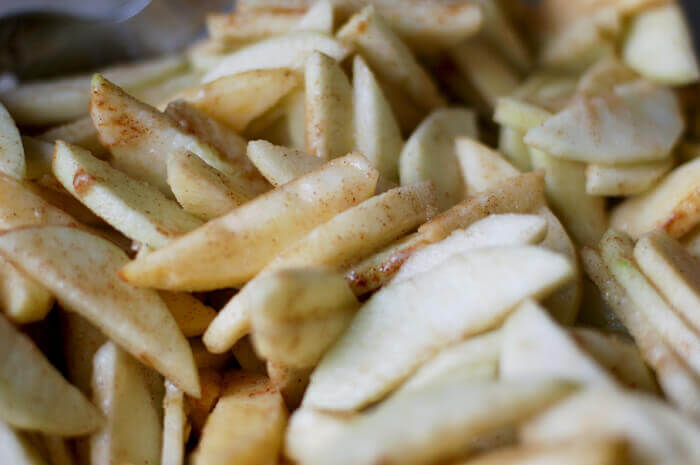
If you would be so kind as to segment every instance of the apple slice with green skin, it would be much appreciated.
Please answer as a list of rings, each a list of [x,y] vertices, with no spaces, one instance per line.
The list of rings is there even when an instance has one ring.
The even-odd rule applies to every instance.
[[[329,220],[339,213],[371,196],[374,192],[378,173],[362,155],[351,154],[332,161],[314,171],[253,200],[189,233],[166,246],[128,264],[121,272],[121,276],[129,282],[142,286],[173,290],[209,290],[232,286],[240,286],[252,278],[274,257],[317,226]]]
[[[544,309],[534,302],[528,301],[521,305],[504,323],[502,349],[500,361],[500,375],[502,379],[514,379],[527,376],[562,379],[584,385],[616,387],[617,383],[595,359],[588,355],[565,330],[554,322]]]
[[[544,297],[574,277],[574,269],[567,259],[544,248],[531,246],[513,246],[477,249],[457,255],[426,272],[394,284],[390,282],[364,304],[347,330],[323,357],[313,374],[303,403],[307,407],[344,411],[358,409],[381,398],[394,389],[424,361],[432,357],[438,350],[470,335],[485,331],[499,325],[520,301],[529,297]]]
[[[696,331],[700,332],[700,261],[688,253],[682,245],[662,230],[656,230],[642,237],[637,243],[634,250],[634,255],[641,269],[671,305]]]
[[[657,330],[663,339],[696,373],[700,373],[700,335],[697,330],[689,327],[684,320],[659,293],[639,269],[634,259],[633,244],[632,240],[623,233],[611,230],[601,240],[601,252],[604,260],[611,273],[625,290],[638,310]]]
[[[97,351],[93,359],[92,388],[93,399],[103,412],[107,420],[104,426],[90,437],[91,465],[108,465],[126,463],[158,463],[160,458],[161,428],[158,410],[152,402],[147,382],[143,376],[139,362],[112,342],[108,342]]]
[[[155,291],[136,288],[121,280],[117,273],[129,260],[125,253],[116,246],[99,237],[84,231],[68,227],[46,226],[13,230],[0,235],[0,253],[27,274],[42,284],[53,293],[63,308],[79,313],[141,361],[157,370],[192,396],[199,397],[199,384],[191,350],[170,312]]]
[[[85,149],[57,140],[52,163],[52,171],[58,180],[72,195],[111,225],[131,239],[155,248],[163,247],[173,239],[202,225],[202,220],[186,212],[175,202],[165,197],[158,189],[147,183],[135,179],[112,167],[106,162],[98,159]]]
[[[12,326],[4,316],[0,315],[0,387],[0,419],[17,428],[65,436],[76,436],[90,433],[102,425],[103,418],[100,413],[79,390],[66,381],[28,337]]]
[[[352,47],[339,41],[328,35],[319,32],[305,31],[297,31],[262,41],[236,51],[225,57],[212,69],[205,75],[203,82],[208,83],[224,76],[231,75],[246,71],[258,69],[283,68],[292,68],[301,66],[305,57],[314,51],[318,51],[341,62],[351,51]]]
[[[305,113],[306,135],[306,151],[310,154],[325,160],[333,159],[351,152],[354,146],[353,135],[353,91],[348,78],[336,60],[319,52],[315,51],[306,58],[304,71],[305,79]]]

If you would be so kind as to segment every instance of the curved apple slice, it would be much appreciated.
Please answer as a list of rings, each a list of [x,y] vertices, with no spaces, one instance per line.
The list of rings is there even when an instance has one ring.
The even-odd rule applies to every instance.
[[[26,165],[23,147],[19,132],[12,118],[4,106],[0,102],[0,170],[16,179],[24,179],[26,171]]]
[[[102,422],[100,413],[79,390],[66,381],[28,337],[12,326],[4,317],[0,315],[0,419],[17,428],[39,431],[57,435],[74,436],[86,434],[98,428]]]
[[[155,291],[135,288],[119,279],[117,273],[129,260],[125,253],[116,246],[97,236],[74,228],[55,226],[17,229],[0,235],[0,253],[27,274],[42,284],[54,294],[62,307],[80,314],[98,327],[108,336],[144,363],[151,366],[192,396],[199,396],[199,382],[191,350],[170,312]]]

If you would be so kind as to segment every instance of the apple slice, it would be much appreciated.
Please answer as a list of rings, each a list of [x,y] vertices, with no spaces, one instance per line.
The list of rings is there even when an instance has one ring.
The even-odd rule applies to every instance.
[[[42,227],[13,230],[0,235],[0,253],[26,273],[49,289],[63,307],[79,313],[98,327],[109,337],[124,347],[144,363],[154,368],[191,395],[199,396],[199,385],[191,351],[177,324],[165,305],[154,291],[136,288],[120,280],[117,273],[122,266],[128,262],[128,257],[116,246],[99,237],[74,228],[55,226]]]
[[[437,189],[440,211],[446,210],[465,198],[464,185],[455,150],[455,139],[459,136],[468,136],[475,137],[477,133],[475,114],[469,110],[458,108],[438,109],[425,119],[408,140],[404,146],[399,159],[399,176],[402,184],[410,184],[426,180],[431,180]]]
[[[637,243],[634,250],[634,256],[643,272],[677,312],[700,333],[700,268],[700,262],[686,251],[680,243],[661,230],[657,230],[643,236]]]
[[[237,371],[227,375],[226,385],[219,400],[206,422],[199,444],[192,457],[192,465],[226,465],[234,463],[240,465],[266,465],[275,460],[281,448],[287,418],[287,414],[280,392],[273,387],[267,377],[242,371]]]
[[[89,433],[101,426],[102,418],[99,412],[80,391],[66,381],[28,337],[12,326],[4,317],[0,314],[0,370],[3,381],[0,385],[0,423],[6,422],[17,428],[65,436],[77,436]]]
[[[210,116],[239,132],[243,131],[250,122],[271,108],[293,89],[298,85],[300,80],[292,70],[285,68],[275,68],[271,69],[258,69],[225,76],[204,84],[186,89],[175,96],[172,100],[183,99]]]
[[[120,273],[123,278],[136,285],[171,290],[209,290],[242,285],[256,274],[276,255],[317,226],[327,221],[337,214],[374,194],[378,174],[364,157],[358,154],[351,154],[332,161],[314,171],[253,200],[189,233],[165,247],[127,265]]]
[[[630,198],[613,208],[611,215],[611,226],[621,230],[636,238],[650,231],[658,228],[665,229],[672,237],[679,238],[691,231],[700,221],[700,158],[687,162],[677,167],[666,176],[652,189],[639,195]]]
[[[466,137],[459,137],[456,141],[456,154],[460,164],[463,178],[467,188],[468,195],[472,196],[479,192],[490,189],[504,180],[510,178],[520,176],[520,172],[501,156],[501,154],[493,150],[474,139]]]
[[[436,383],[414,391],[408,391],[394,396],[368,412],[351,421],[331,438],[310,463],[318,465],[372,465],[384,461],[410,465],[445,462],[470,450],[479,439],[502,428],[524,420],[555,403],[570,393],[572,386],[566,382],[551,380],[522,380],[515,382],[485,380],[468,383]]]
[[[379,83],[361,55],[356,55],[353,62],[353,84],[355,147],[368,158],[378,170],[383,178],[392,181],[398,181],[398,160],[404,143],[401,134],[401,130],[392,110],[391,105],[385,96]]]
[[[263,140],[255,140],[248,143],[247,154],[250,160],[268,181],[275,187],[282,185],[321,167],[324,163],[323,159],[295,149],[271,144],[270,142]]]
[[[160,456],[161,430],[159,414],[152,402],[148,386],[144,378],[138,361],[125,352],[112,342],[108,342],[97,351],[93,360],[92,389],[94,403],[99,406],[107,419],[106,424],[90,437],[91,465],[108,465],[126,463],[143,464],[158,463]]]
[[[183,392],[173,385],[166,381],[163,405],[164,414],[163,423],[162,444],[160,465],[184,465],[185,461],[185,444],[187,441],[188,432],[185,398]]]
[[[693,46],[692,37],[680,5],[669,3],[640,12],[632,19],[622,50],[623,59],[630,67],[642,75],[655,81],[670,85],[677,86],[695,83],[700,76],[700,72]]]
[[[142,181],[137,180],[112,167],[108,163],[96,158],[86,150],[77,146],[58,141],[55,146],[52,168],[54,174],[63,187],[92,211],[129,238],[155,248],[163,247],[174,238],[182,235],[200,226],[202,221],[183,210],[177,203],[167,198],[156,188]]]
[[[305,67],[305,104],[306,148],[307,152],[324,160],[332,159],[346,154],[352,151],[354,143],[353,138],[353,92],[349,80],[337,61],[330,57],[319,52],[313,52],[306,58]]]
[[[670,89],[641,81],[616,86],[612,93],[593,97],[579,97],[569,106],[549,119],[543,124],[528,131],[525,138],[525,143],[559,158],[592,163],[624,164],[657,161],[667,158],[684,129],[684,122],[676,95]]]
[[[285,68],[295,68],[301,66],[307,55],[314,51],[318,51],[341,62],[351,51],[351,47],[323,33],[308,31],[298,31],[275,37],[259,42],[236,51],[225,57],[205,75],[203,81],[207,83],[222,77],[256,69]]]
[[[334,4],[327,0],[320,0],[313,3],[314,4],[310,7],[299,21],[295,27],[296,30],[314,31],[329,34],[333,33],[335,14],[335,8]]]
[[[426,110],[430,110],[445,104],[444,98],[440,94],[434,81],[413,55],[410,49],[401,40],[373,6],[369,5],[355,15],[338,31],[337,36],[340,40],[353,44],[367,61],[379,78],[391,85],[400,87],[414,103]]]
[[[555,441],[565,441],[587,437],[615,437],[625,439],[629,446],[630,463],[645,465],[665,463],[693,463],[700,459],[700,450],[697,446],[700,440],[700,428],[698,424],[656,398],[646,395],[620,390],[598,388],[583,390],[571,396],[526,424],[521,434],[526,444],[546,444]]]
[[[24,435],[0,420],[0,457],[6,463],[14,465],[47,465],[38,448]]]
[[[390,283],[372,296],[360,310],[345,333],[325,355],[314,372],[304,400],[304,406],[332,410],[355,410],[383,397],[411,374],[418,366],[442,348],[468,336],[490,329],[500,324],[514,307],[526,297],[544,297],[573,277],[574,272],[571,263],[563,257],[540,247],[517,246],[477,249],[454,256],[427,272],[395,284]]]
[[[24,179],[26,172],[26,165],[24,151],[19,131],[14,121],[4,106],[0,102],[0,171],[18,180]]]
[[[652,324],[650,320],[637,310],[636,306],[622,287],[611,274],[597,250],[585,247],[582,251],[582,260],[587,273],[599,288],[606,301],[613,309],[615,313],[632,335],[645,361],[655,370],[659,384],[666,395],[671,401],[696,418],[700,418],[700,380],[677,355],[662,338],[659,332]]]
[[[526,301],[504,322],[502,348],[500,362],[500,375],[502,379],[512,380],[529,376],[536,377],[562,379],[588,386],[597,386],[616,387],[617,383],[597,362],[578,346],[576,342],[565,329],[557,325],[542,307],[531,301]]]
[[[589,164],[586,168],[586,191],[589,195],[604,196],[628,196],[642,193],[650,188],[669,171],[674,167],[674,160],[670,158],[656,162],[652,162],[633,165],[619,165]]]
[[[605,262],[611,273],[625,290],[638,310],[649,323],[655,327],[663,339],[696,373],[700,373],[700,336],[697,329],[688,326],[686,322],[664,299],[638,268],[633,255],[633,248],[632,239],[622,233],[611,230],[606,235],[601,242],[601,251]]]

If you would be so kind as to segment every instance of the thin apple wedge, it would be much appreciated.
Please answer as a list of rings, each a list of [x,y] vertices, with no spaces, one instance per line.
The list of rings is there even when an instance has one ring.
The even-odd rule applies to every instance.
[[[4,106],[0,102],[0,171],[18,180],[24,179],[26,172],[26,165],[23,147],[19,132],[14,121]]]
[[[318,51],[341,62],[350,53],[352,48],[328,35],[319,32],[305,31],[297,31],[265,40],[238,50],[225,57],[205,75],[203,82],[211,82],[221,77],[257,69],[284,68],[294,68],[302,66],[307,55],[314,51]]]
[[[159,295],[170,311],[184,336],[188,338],[202,335],[216,316],[216,311],[211,307],[201,302],[200,300],[188,293],[177,292],[161,291]]]
[[[398,181],[398,161],[403,145],[401,130],[392,110],[391,105],[385,96],[379,83],[361,55],[356,55],[353,62],[353,88],[355,147],[368,158],[378,170],[383,178],[393,181]]]
[[[656,81],[671,85],[684,85],[696,82],[700,76],[697,59],[693,49],[691,32],[684,18],[683,11],[678,4],[668,3],[641,12],[632,19],[623,47],[622,54],[625,63],[644,76]]]
[[[671,305],[696,331],[700,332],[700,261],[688,253],[680,243],[661,230],[657,230],[647,234],[640,239],[635,246],[634,255],[640,268]]]
[[[526,132],[533,128],[545,123],[552,115],[551,112],[531,103],[512,97],[501,97],[496,102],[493,118],[494,121],[504,126],[521,131]]]
[[[287,33],[294,29],[304,15],[303,11],[287,10],[236,11],[229,13],[219,13],[209,14],[206,19],[209,36],[213,39],[232,42],[252,42]]]
[[[17,324],[25,324],[42,320],[50,311],[54,302],[53,295],[43,286],[23,273],[4,257],[0,257],[0,308],[7,318]]]
[[[90,437],[90,445],[91,465],[108,465],[125,463],[136,464],[158,463],[160,456],[161,429],[158,411],[152,402],[148,386],[142,374],[139,362],[112,342],[108,342],[97,351],[93,360],[92,390],[94,403],[99,406],[107,420],[104,426]]]
[[[111,153],[111,161],[115,167],[138,179],[151,183],[167,195],[171,191],[166,181],[167,177],[166,163],[168,155],[173,151],[190,151],[201,157],[207,164],[227,174],[236,175],[236,170],[219,150],[199,137],[188,132],[179,122],[131,96],[100,75],[95,75],[92,84],[92,95],[90,103],[90,112],[101,142]],[[241,140],[240,144],[244,153],[245,142]]]
[[[604,261],[610,272],[625,290],[638,310],[649,323],[655,327],[663,339],[696,373],[700,373],[700,335],[697,329],[690,327],[687,323],[660,294],[649,280],[639,269],[634,257],[632,240],[623,233],[612,230],[606,234],[601,242],[601,251]]]
[[[586,168],[582,163],[558,158],[536,149],[531,149],[531,157],[534,169],[545,169],[545,179],[547,195],[554,211],[559,215],[574,239],[579,243],[585,245],[596,245],[608,227],[608,217],[605,207],[605,202],[603,198],[588,195],[585,188],[586,180],[585,172]]]
[[[324,160],[313,155],[291,148],[276,145],[264,140],[255,140],[248,143],[247,154],[250,160],[268,181],[275,187],[282,185],[319,168],[324,164]]]
[[[641,81],[618,85],[611,94],[591,97],[579,97],[569,106],[549,119],[543,124],[528,131],[525,137],[525,143],[559,158],[577,161],[597,163],[617,163],[624,164],[657,161],[667,158],[684,129],[684,122],[676,95],[670,89]]]
[[[196,397],[199,393],[199,384],[190,348],[166,306],[154,291],[136,288],[120,280],[117,273],[128,261],[128,257],[116,246],[99,237],[74,228],[54,226],[13,230],[0,235],[0,253],[26,273],[49,289],[63,307],[81,314],[102,330],[106,335],[124,347],[144,363],[153,367],[188,393]],[[102,272],[95,273],[96,268]]]
[[[313,374],[304,401],[304,406],[332,410],[355,410],[383,397],[410,375],[412,371],[442,348],[463,338],[498,326],[519,302],[529,297],[544,297],[572,278],[574,273],[571,263],[563,257],[540,247],[525,246],[476,249],[457,255],[424,273],[395,284],[390,283],[372,296],[362,307],[348,329],[324,356]],[[398,343],[402,346],[401,352],[394,350]]]
[[[584,95],[590,96],[599,95],[611,92],[619,84],[628,83],[638,79],[638,75],[630,68],[614,57],[605,57],[587,69],[579,79],[577,87],[578,92]]]
[[[503,335],[501,330],[494,330],[457,343],[443,349],[434,357],[422,365],[398,390],[397,394],[410,390],[417,390],[439,382],[444,379],[456,380],[460,378],[466,381],[481,379],[494,379],[498,378],[499,364]]]
[[[285,432],[284,451],[284,456],[298,463],[311,463],[320,451],[347,426],[352,419],[352,415],[338,415],[308,408],[300,408],[293,412],[290,418]]]
[[[324,160],[332,159],[346,154],[352,151],[354,143],[353,138],[353,91],[349,80],[337,61],[330,57],[319,52],[312,52],[305,60],[305,96],[306,144],[307,152]]]
[[[537,215],[519,214],[494,214],[475,222],[464,230],[459,229],[443,240],[426,246],[415,252],[409,257],[393,277],[391,282],[399,282],[413,277],[428,271],[453,256],[474,249],[489,247],[524,245],[533,245],[542,241],[547,233],[547,221]]]
[[[329,34],[333,33],[336,12],[335,11],[335,5],[328,0],[318,0],[310,7],[299,21],[295,27],[296,30],[314,31]]]
[[[662,338],[658,330],[654,327],[649,319],[639,312],[625,290],[614,278],[598,252],[590,248],[583,248],[582,253],[582,260],[587,273],[599,288],[606,301],[613,309],[616,315],[630,332],[634,338],[643,358],[655,371],[659,383],[666,396],[674,403],[694,417],[700,419],[700,379],[670,347]]]
[[[130,239],[144,243],[153,248],[162,247],[172,240],[202,225],[202,221],[184,210],[175,202],[167,198],[156,188],[147,183],[133,178],[95,157],[88,151],[77,146],[58,141],[55,146],[52,167],[53,173],[64,188],[91,210]]]
[[[504,180],[520,175],[520,171],[503,158],[501,154],[474,139],[466,137],[460,137],[456,139],[455,152],[460,165],[468,196],[472,196],[479,192],[490,189]]]
[[[399,160],[399,176],[402,184],[409,184],[427,180],[433,181],[438,194],[438,203],[441,212],[446,210],[464,199],[465,194],[464,183],[455,150],[455,139],[460,136],[476,137],[477,133],[475,114],[469,110],[458,108],[438,109],[425,119],[407,141],[401,152]]]
[[[687,162],[677,167],[666,176],[655,186],[651,190],[630,198],[615,207],[611,213],[611,226],[627,233],[633,237],[637,238],[648,232],[658,228],[663,229],[675,238],[679,238],[691,231],[700,221],[700,158]]]
[[[125,266],[120,273],[123,278],[136,285],[172,290],[208,290],[242,285],[256,274],[276,255],[317,226],[344,210],[371,196],[374,192],[378,174],[362,155],[351,154],[332,161],[314,171],[251,201],[174,241],[169,245]]]
[[[628,443],[630,462],[642,465],[649,465],[665,463],[695,463],[700,457],[700,450],[697,446],[700,439],[700,428],[697,423],[652,396],[627,391],[601,388],[583,390],[571,396],[549,410],[536,417],[524,426],[522,436],[525,444],[540,444],[577,439],[584,437],[614,437],[623,439]]]
[[[660,161],[631,165],[619,165],[589,164],[586,168],[586,191],[589,195],[604,196],[627,196],[640,194],[649,189],[669,171],[673,168],[674,163],[672,158]]]
[[[325,223],[318,226],[279,254],[225,306],[219,313],[205,334],[204,341],[210,351],[217,353],[227,350],[250,330],[250,297],[265,274],[282,269],[313,266],[341,270],[405,234],[426,220],[435,209],[435,193],[430,183],[420,183],[415,185],[399,187],[369,199],[337,215]]]
[[[265,376],[240,371],[229,374],[225,382],[225,387],[220,398],[205,425],[199,444],[192,457],[192,465],[227,465],[233,463],[240,465],[266,465],[275,460],[281,448],[287,417],[287,412],[280,394]]]
[[[58,140],[62,140],[71,144],[77,145],[89,150],[99,158],[105,158],[108,153],[104,146],[100,143],[97,130],[94,125],[90,114],[69,123],[54,127],[36,137],[41,140],[52,144]]]
[[[446,104],[434,81],[413,55],[411,51],[401,40],[373,6],[369,5],[355,15],[338,31],[337,35],[340,40],[353,44],[367,61],[379,78],[392,85],[397,86],[405,92],[415,104],[419,105],[427,111]]]
[[[353,420],[335,435],[330,440],[309,463],[316,465],[370,465],[385,460],[389,463],[401,463],[411,465],[447,461],[469,450],[471,445],[480,438],[503,427],[526,419],[564,398],[571,392],[572,386],[566,382],[550,380],[510,382],[485,380],[466,384],[454,383],[436,383],[414,391],[408,391],[392,397],[369,412]]]
[[[0,314],[0,375],[3,381],[0,385],[0,420],[18,428],[65,436],[77,436],[89,433],[100,427],[103,419],[100,413],[79,390],[66,381],[28,337],[12,326],[4,317]]]
[[[292,70],[284,68],[274,68],[272,69],[258,69],[226,76],[204,84],[186,89],[178,94],[174,99],[183,99],[215,119],[225,124],[238,132],[243,131],[250,122],[271,108],[281,99],[299,84],[299,78]]]
[[[166,381],[165,390],[165,395],[163,405],[164,414],[163,423],[162,444],[160,465],[184,465],[185,461],[185,446],[188,436],[187,432],[188,430],[185,398],[183,392],[173,385]]]
[[[526,301],[504,322],[502,348],[500,362],[500,377],[511,380],[529,376],[536,377],[561,379],[584,385],[597,386],[616,387],[617,384],[613,377],[577,344],[564,328],[557,325],[542,307],[531,301]]]
[[[255,311],[251,312],[254,345],[258,354],[265,359],[290,366],[303,368],[313,366],[320,358],[329,345],[333,343],[347,326],[359,306],[358,302],[342,276],[326,270],[309,268],[284,270],[266,277],[257,288],[258,292],[252,300]]]
[[[209,220],[223,215],[253,198],[252,193],[239,183],[208,165],[200,158],[191,152],[172,152],[167,161],[167,181],[176,199],[185,211],[203,220]]]

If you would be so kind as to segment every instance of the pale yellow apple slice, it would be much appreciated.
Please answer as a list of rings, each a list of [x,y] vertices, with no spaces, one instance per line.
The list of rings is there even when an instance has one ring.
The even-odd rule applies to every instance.
[[[304,406],[334,410],[355,410],[383,397],[411,374],[421,363],[435,354],[439,349],[470,335],[485,331],[499,325],[518,302],[529,297],[544,297],[573,277],[573,267],[566,258],[542,248],[530,246],[475,249],[455,256],[427,272],[395,284],[391,283],[372,296],[360,310],[348,329],[338,341],[325,355],[314,372],[304,400]]]
[[[112,342],[108,342],[97,351],[93,359],[92,389],[93,401],[102,411],[107,420],[104,426],[90,437],[90,445],[91,465],[110,465],[119,463],[157,463],[160,458],[161,427],[158,412],[152,402],[148,386],[142,374],[139,362]]]
[[[203,225],[202,221],[184,210],[175,202],[167,198],[155,187],[131,177],[96,158],[88,151],[77,146],[58,141],[55,148],[52,164],[53,173],[66,190],[108,223],[131,239],[155,248],[163,247],[173,239]]]
[[[267,180],[275,187],[282,185],[319,168],[324,164],[324,160],[320,158],[295,149],[272,144],[264,140],[255,140],[248,143],[247,154],[250,160]]]
[[[469,110],[458,108],[438,109],[424,120],[407,141],[401,152],[399,160],[399,176],[402,184],[409,184],[426,180],[432,181],[436,188],[438,195],[438,204],[441,211],[446,210],[464,199],[464,184],[455,151],[455,139],[460,136],[476,137],[477,133],[475,114]]]
[[[615,207],[611,213],[611,226],[623,231],[636,238],[652,230],[659,228],[664,229],[676,239],[691,231],[700,221],[700,158],[681,164],[668,174],[655,186],[651,190],[630,198]]]
[[[221,77],[255,69],[284,68],[293,68],[302,66],[306,56],[314,51],[319,51],[339,61],[343,60],[351,51],[351,47],[326,34],[309,31],[298,31],[275,37],[259,42],[236,51],[225,57],[205,75],[203,82],[211,82]]]
[[[267,377],[242,371],[238,371],[227,375],[226,385],[220,398],[205,425],[199,444],[192,457],[192,465],[226,465],[234,463],[241,465],[266,465],[275,460],[282,446],[287,414],[281,395],[271,384]]]
[[[340,40],[353,44],[367,61],[379,78],[392,85],[397,86],[405,92],[413,102],[426,110],[430,110],[436,107],[443,106],[445,102],[432,78],[416,59],[409,48],[401,40],[371,4],[355,15],[338,31],[337,35]]]
[[[332,159],[349,153],[353,148],[353,91],[348,78],[336,60],[319,52],[312,52],[305,60],[305,96],[306,148],[307,152],[320,158],[326,160]]]
[[[398,161],[403,145],[403,141],[400,128],[389,103],[373,73],[361,55],[356,55],[353,62],[353,86],[355,147],[369,159],[378,170],[383,178],[393,181],[398,181]]]
[[[240,286],[257,274],[272,258],[314,228],[346,209],[371,196],[374,192],[378,174],[362,155],[351,154],[332,161],[316,170],[251,201],[174,241],[169,245],[125,266],[120,273],[123,278],[136,285],[173,290],[209,290],[232,286]]]
[[[163,419],[162,446],[161,452],[160,465],[184,465],[185,461],[185,444],[188,438],[187,429],[188,430],[185,398],[183,392],[172,384],[166,381],[163,405],[164,414]]]
[[[75,436],[87,434],[101,426],[103,420],[100,413],[79,390],[66,381],[56,368],[49,362],[31,340],[0,315],[0,370],[3,381],[0,385],[0,419],[17,428],[65,436]]]
[[[586,168],[586,191],[589,195],[604,196],[627,196],[640,194],[649,189],[669,171],[674,167],[673,158],[660,161],[631,165],[619,165],[589,164]]]
[[[145,364],[150,365],[191,395],[199,396],[199,384],[190,348],[166,306],[154,291],[136,288],[120,280],[116,272],[128,262],[128,257],[116,246],[97,236],[74,228],[53,226],[13,230],[0,235],[0,253],[23,271],[49,289],[63,307],[81,314],[102,330],[106,335],[124,347]]]
[[[4,106],[0,102],[0,171],[16,179],[24,179],[26,172],[26,165],[24,151],[19,131],[16,126],[14,121]]]

